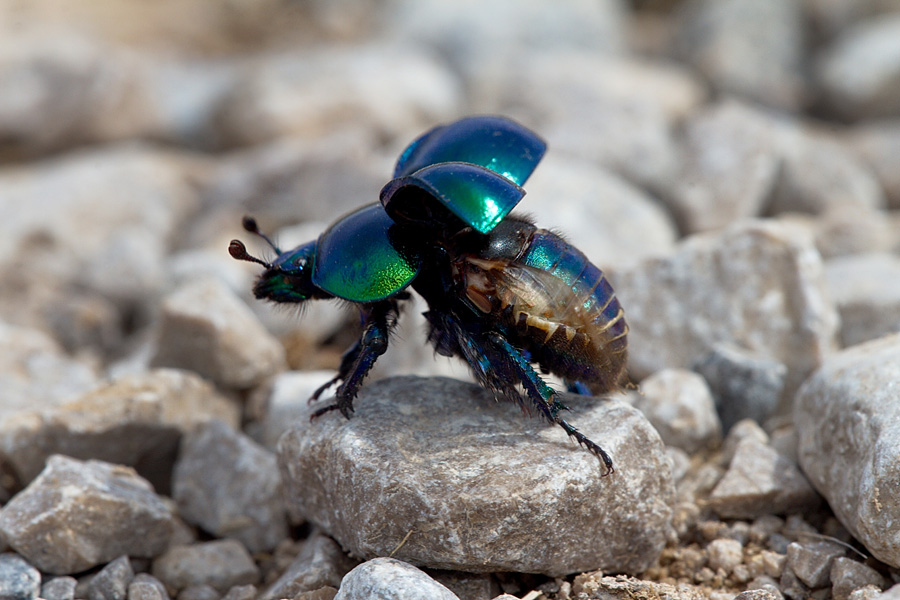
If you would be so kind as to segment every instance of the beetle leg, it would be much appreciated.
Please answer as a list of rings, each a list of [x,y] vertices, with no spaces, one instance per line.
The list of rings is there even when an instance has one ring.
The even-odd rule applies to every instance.
[[[339,410],[348,420],[353,412],[353,402],[366,376],[379,356],[387,350],[390,332],[397,323],[398,305],[394,299],[375,303],[365,317],[365,326],[360,338],[343,356],[337,376],[317,390],[309,400],[314,400],[329,387],[338,381],[342,381],[335,394],[336,402],[315,411],[311,416],[311,420],[333,410]]]
[[[499,333],[478,334],[470,332],[455,318],[445,314],[430,312],[425,314],[432,326],[431,339],[438,339],[453,349],[466,360],[478,380],[488,389],[518,404],[527,410],[529,406],[516,388],[516,383],[521,382],[533,406],[549,421],[559,425],[573,438],[602,461],[607,470],[606,476],[614,471],[612,460],[603,448],[591,440],[562,418],[558,412],[568,409],[559,399],[558,393],[547,385],[531,366],[526,354],[514,347]],[[453,344],[447,343],[453,339]]]
[[[498,354],[505,355],[503,359],[512,369],[516,371],[521,382],[533,404],[548,420],[561,426],[570,437],[574,438],[577,442],[602,460],[607,470],[605,476],[614,472],[612,460],[605,450],[559,416],[559,411],[568,409],[559,401],[558,393],[547,385],[521,353],[514,347],[501,335],[497,333],[492,333],[487,336],[490,345],[499,350]]]
[[[308,400],[308,404],[318,400],[322,393],[335,384],[344,379],[350,373],[357,358],[360,352],[362,338],[359,339],[342,355],[341,362],[337,375],[319,387],[315,391]]]

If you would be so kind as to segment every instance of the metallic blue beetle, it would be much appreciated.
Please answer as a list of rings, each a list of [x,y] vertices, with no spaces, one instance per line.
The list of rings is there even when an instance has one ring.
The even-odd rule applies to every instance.
[[[561,376],[572,391],[588,391],[599,394],[619,389],[626,380],[627,328],[623,311],[603,273],[580,252],[551,231],[539,229],[526,218],[507,215],[526,193],[521,188],[545,152],[546,144],[531,131],[509,119],[481,115],[434,128],[411,143],[398,159],[393,178],[381,191],[380,202],[365,206],[335,222],[316,240],[284,252],[260,232],[253,218],[244,218],[244,229],[265,238],[279,256],[270,263],[249,255],[241,242],[233,239],[228,250],[234,258],[259,263],[266,268],[254,286],[255,297],[288,304],[335,297],[358,304],[365,324],[360,339],[344,354],[337,376],[314,393],[312,401],[337,382],[336,402],[314,412],[315,417],[337,408],[349,419],[354,397],[378,356],[384,353],[399,313],[400,302],[409,298],[410,287],[428,302],[429,340],[439,354],[464,358],[484,388],[525,407],[532,406],[603,461],[609,474],[613,469],[608,453],[560,417],[565,407],[531,365]]]

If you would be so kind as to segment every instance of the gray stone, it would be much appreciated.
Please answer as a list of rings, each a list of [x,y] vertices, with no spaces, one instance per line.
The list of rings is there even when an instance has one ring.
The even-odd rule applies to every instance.
[[[14,326],[0,321],[0,387],[3,391],[3,399],[0,405],[0,422],[21,411],[54,406],[80,394],[96,385],[98,378],[96,368],[89,363],[66,356],[59,344],[44,332],[34,329]]]
[[[214,279],[204,279],[186,285],[172,293],[163,303],[157,352],[152,361],[153,366],[183,368],[192,370],[223,387],[242,389],[253,387],[280,370],[286,367],[284,348],[275,337],[268,333],[249,308],[223,284]]]
[[[295,50],[265,57],[248,65],[231,92],[223,99],[218,116],[222,137],[232,144],[250,145],[285,136],[315,138],[351,124],[361,127],[376,127],[389,136],[411,133],[421,128],[424,123],[435,123],[451,119],[458,111],[462,99],[460,85],[445,66],[429,55],[407,45],[385,43],[381,41],[364,46],[340,44],[320,46],[314,49]]]
[[[257,588],[253,585],[238,585],[232,587],[225,596],[222,597],[222,600],[255,600],[257,597]]]
[[[32,566],[20,556],[10,553],[2,553],[0,557],[0,598],[12,600],[32,600],[37,599],[41,588],[41,576],[38,570]]]
[[[393,4],[393,10],[384,15],[389,26],[386,34],[392,37],[410,39],[440,53],[469,81],[486,68],[513,63],[531,48],[549,52],[560,49],[580,49],[590,54],[612,54],[620,51],[624,44],[623,33],[627,16],[624,5],[619,0],[573,0],[564,4],[522,3],[515,0],[501,0],[487,4],[472,0],[448,3],[437,0],[404,0]]]
[[[128,586],[128,600],[169,600],[169,595],[164,585],[156,578],[146,573],[138,573]]]
[[[819,506],[821,499],[794,463],[785,457],[780,455],[770,446],[749,437],[739,442],[727,471],[711,493],[708,506],[722,518],[753,519],[765,514],[781,514],[804,511]]]
[[[602,166],[650,189],[661,190],[669,186],[677,164],[677,149],[672,127],[700,105],[707,92],[696,77],[683,67],[597,54],[580,49],[553,49],[530,47],[504,60],[479,60],[471,83],[474,102],[490,111],[513,116],[540,133],[548,142],[551,151],[548,157],[563,156]]]
[[[828,106],[844,117],[855,119],[893,115],[900,109],[900,100],[897,93],[900,88],[900,17],[896,13],[871,18],[845,30],[822,53],[815,72]]]
[[[665,369],[652,375],[641,382],[640,393],[635,395],[634,406],[641,410],[658,432],[664,443],[681,449],[690,454],[717,446],[722,442],[722,428],[715,410],[714,402],[709,389],[702,377],[692,372],[681,369]]]
[[[320,137],[281,138],[227,154],[215,166],[215,176],[209,179],[203,191],[203,198],[218,205],[232,206],[253,214],[265,232],[270,233],[289,225],[296,225],[300,231],[316,226],[313,236],[297,237],[292,230],[279,231],[277,239],[282,248],[289,248],[310,240],[338,217],[372,200],[390,176],[394,156],[382,156],[374,130],[356,128],[349,130],[342,128]],[[231,226],[237,234],[240,230],[241,211],[232,216]],[[398,136],[396,153],[411,141]]]
[[[900,472],[900,405],[896,401],[896,383],[900,377],[900,334],[894,334],[846,349],[829,357],[818,371],[801,388],[795,400],[794,420],[799,436],[799,463],[812,483],[826,499],[843,526],[882,562],[900,568],[900,495],[897,488]]]
[[[0,511],[0,531],[12,547],[44,572],[54,574],[76,573],[126,554],[133,557],[154,557],[164,549],[171,535],[173,515],[169,507],[154,493],[150,484],[136,474],[133,469],[98,461],[81,461],[55,454],[49,458],[42,473]]]
[[[848,203],[844,205],[835,205],[827,208],[823,214],[819,215],[811,222],[816,240],[816,245],[823,257],[827,259],[849,255],[885,252],[891,251],[895,243],[895,235],[890,218],[877,207],[865,207]],[[794,217],[801,216],[793,212]]]
[[[306,592],[302,592],[296,596],[294,600],[333,600],[338,592],[338,589],[331,586],[326,586],[317,590]]]
[[[252,552],[270,551],[288,535],[288,524],[282,486],[275,455],[222,421],[212,421],[198,427],[182,439],[173,477],[173,496],[184,519],[217,536],[237,539]]]
[[[841,319],[841,341],[844,346],[851,346],[892,333],[900,332],[900,257],[885,253],[848,256],[832,259],[826,262],[825,271],[829,291],[838,309]]]
[[[139,308],[147,309],[164,283],[164,263],[171,240],[197,206],[199,197],[191,177],[202,178],[200,161],[185,160],[185,156],[138,145],[115,145],[96,150],[84,150],[22,166],[0,168],[0,212],[10,216],[0,224],[0,236],[4,241],[0,255],[0,276],[17,284],[5,286],[0,294],[0,312],[7,321],[50,328],[46,315],[54,314],[63,296],[100,297],[115,308],[121,319]],[[128,190],[128,202],[122,202],[122,190]]]
[[[727,574],[732,573],[735,568],[743,562],[743,545],[738,541],[733,539],[721,538],[712,541],[707,545],[706,549],[708,556],[708,566],[714,570],[722,569]]]
[[[833,542],[822,540],[815,540],[802,543],[793,542],[788,546],[786,556],[786,565],[804,584],[813,589],[825,587],[830,584],[830,573],[833,561],[846,553],[846,548]]]
[[[811,590],[803,583],[791,569],[784,569],[781,577],[779,581],[779,587],[784,595],[792,600],[804,600],[810,597]]]
[[[538,419],[523,419],[517,406],[495,402],[489,392],[474,385],[443,378],[422,379],[403,376],[365,386],[355,404],[355,417],[348,421],[335,412],[315,420],[301,419],[279,442],[279,461],[292,509],[320,527],[356,557],[392,556],[427,567],[471,572],[516,571],[558,575],[600,567],[621,571],[640,571],[654,562],[663,546],[674,497],[669,464],[657,433],[638,411],[622,403],[566,395],[564,402],[573,409],[569,420],[606,449],[614,460],[616,472],[606,478],[599,459],[569,441],[562,429]],[[579,506],[579,511],[557,511],[558,506]],[[625,510],[608,510],[609,506],[629,507]]]
[[[157,370],[124,377],[102,385],[76,399],[54,409],[41,411],[24,411],[0,421],[0,451],[23,483],[32,480],[42,469],[48,456],[58,453],[81,459],[98,459],[134,467],[162,490],[167,489],[171,470],[181,435],[197,424],[214,418],[223,419],[236,428],[240,418],[239,407],[218,394],[211,385],[192,373],[173,370]]]
[[[865,563],[838,555],[831,564],[830,579],[832,586],[832,596],[834,600],[848,600],[851,594],[855,591],[870,585],[882,589],[886,586],[886,580],[880,573]]]
[[[126,600],[129,592],[129,586],[134,578],[134,572],[128,556],[122,556],[108,564],[93,577],[88,587],[88,600]]]
[[[212,586],[207,584],[192,584],[194,585],[189,585],[181,590],[176,597],[177,600],[220,600],[221,596],[220,592]]]
[[[837,314],[826,293],[821,259],[806,231],[782,223],[755,221],[736,224],[718,233],[693,236],[679,245],[672,256],[645,261],[631,269],[613,270],[610,278],[630,325],[629,344],[629,370],[639,379],[666,367],[689,367],[710,353],[717,344],[727,343],[787,365],[786,390],[794,390],[835,346]]]
[[[190,586],[208,585],[215,589],[219,594],[223,594],[236,585],[256,584],[259,577],[259,571],[245,547],[237,540],[218,540],[185,546],[178,546],[171,548],[153,561],[152,574],[164,584],[171,594]]]
[[[782,160],[778,181],[772,193],[767,209],[770,214],[793,212],[821,214],[837,208],[880,209],[886,204],[883,192],[873,172],[842,140],[826,130],[788,123],[777,125],[780,153]]]
[[[459,600],[458,596],[414,566],[392,558],[375,558],[356,567],[344,577],[335,600],[368,600],[374,598],[382,598],[386,600]]]
[[[734,600],[780,600],[784,597],[779,593],[766,589],[749,589],[737,594],[734,598]]]
[[[708,354],[697,361],[692,367],[706,380],[715,399],[717,411],[722,423],[722,428],[727,432],[735,424],[744,419],[750,419],[763,424],[776,410],[783,391],[787,369],[783,362],[725,343],[715,343]]]
[[[45,29],[40,27],[6,27],[3,32],[0,48],[0,88],[11,90],[0,101],[0,138],[30,153],[41,152],[90,141],[106,141],[155,130],[156,118],[141,80],[143,63],[136,54],[121,52],[93,38],[76,34],[72,28]],[[60,89],[68,90],[66,94],[59,94]]]
[[[895,600],[900,594],[900,590],[894,590],[892,593],[893,587],[892,589],[882,593],[882,590],[878,586],[868,585],[851,592],[848,600],[872,600],[876,598],[883,600]]]
[[[831,39],[839,32],[848,28],[867,14],[884,10],[888,10],[890,3],[881,4],[878,0],[804,0],[804,7],[808,18],[815,31],[819,32],[827,39]]]
[[[895,600],[900,597],[900,584],[896,584],[887,589],[881,594],[877,594],[874,596],[880,600]],[[859,598],[858,593],[862,590],[858,590],[851,595],[851,600],[867,600],[872,597],[865,593]],[[863,588],[864,591],[867,588]]]
[[[500,593],[500,587],[495,577],[491,574],[475,574],[456,571],[434,570],[428,570],[427,574],[439,583],[447,588],[462,600],[491,600]]]
[[[678,173],[672,185],[660,192],[682,229],[687,232],[697,232],[721,228],[739,219],[757,217],[762,214],[777,181],[781,161],[778,140],[771,117],[757,108],[732,100],[727,100],[693,112],[688,116],[678,140],[681,152]]]
[[[848,145],[873,171],[886,195],[889,207],[895,209],[900,208],[900,170],[896,169],[896,158],[900,153],[900,119],[895,118],[888,120],[867,121],[850,130],[847,136]]]
[[[305,541],[299,554],[280,577],[260,594],[259,600],[277,600],[283,598],[292,598],[302,592],[312,591],[326,586],[339,587],[342,579],[356,565],[356,561],[350,559],[332,539],[320,533],[316,533]]]
[[[777,108],[795,110],[805,103],[806,92],[800,73],[803,60],[803,22],[800,2],[776,0],[694,0],[681,5],[680,22],[675,41],[676,51],[699,71],[717,91],[737,94]]]
[[[747,440],[753,440],[759,444],[766,445],[770,443],[770,439],[768,435],[756,421],[749,419],[745,419],[735,424],[730,430],[724,441],[722,449],[722,462],[727,465],[731,463],[740,444]]]
[[[77,581],[74,577],[65,576],[55,577],[44,582],[41,587],[40,597],[46,600],[74,600]],[[142,600],[153,600],[148,598]]]
[[[540,227],[565,232],[567,241],[577,247],[599,266],[632,264],[646,257],[664,255],[672,250],[677,236],[675,224],[659,203],[628,182],[580,158],[566,156],[553,145],[527,184],[528,194],[518,207],[533,216]]]

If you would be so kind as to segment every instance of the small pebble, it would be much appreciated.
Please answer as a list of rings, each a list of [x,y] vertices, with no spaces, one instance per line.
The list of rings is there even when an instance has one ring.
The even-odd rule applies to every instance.
[[[93,577],[88,587],[88,594],[89,600],[126,600],[129,592],[129,586],[134,578],[134,572],[128,556],[121,556],[108,564]]]
[[[0,598],[12,600],[32,600],[37,598],[41,588],[41,576],[38,570],[33,567],[22,557],[12,553],[2,553],[0,557]]]
[[[236,585],[256,584],[259,577],[258,569],[244,546],[236,540],[217,540],[185,546],[173,547],[154,560],[151,573],[163,583],[170,592],[184,589],[190,587],[215,589],[217,598]]]
[[[346,575],[334,600],[369,600],[373,598],[390,598],[394,600],[460,600],[455,594],[420,570],[409,564],[392,558],[377,558],[361,564]]]
[[[50,456],[44,471],[0,511],[0,531],[14,548],[45,572],[55,574],[77,573],[111,560],[123,554],[148,557],[156,556],[165,548],[172,533],[173,512],[154,491],[149,483],[137,475],[133,469],[98,461],[84,462],[59,455]]]
[[[169,600],[170,597],[164,585],[156,578],[146,573],[139,573],[132,580],[128,587],[128,600]]]
[[[40,595],[45,600],[74,600],[77,581],[74,577],[66,576],[54,577],[43,582]],[[147,600],[153,600],[148,598]]]
[[[743,549],[742,545],[739,541],[731,539],[715,539],[707,545],[708,561],[709,567],[715,570],[722,569],[726,574],[730,574],[743,560]]]

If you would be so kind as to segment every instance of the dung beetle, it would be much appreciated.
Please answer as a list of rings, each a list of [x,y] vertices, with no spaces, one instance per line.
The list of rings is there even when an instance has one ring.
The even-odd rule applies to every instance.
[[[413,289],[427,301],[428,340],[441,355],[462,357],[485,388],[527,409],[532,407],[603,461],[607,474],[613,471],[612,461],[605,451],[560,416],[565,407],[558,395],[531,366],[562,377],[571,392],[600,394],[620,389],[626,380],[627,327],[621,307],[603,273],[579,251],[554,232],[537,228],[528,218],[508,215],[525,194],[522,188],[547,149],[543,140],[524,126],[499,116],[474,116],[434,128],[413,141],[400,156],[391,181],[380,192],[380,202],[364,206],[333,223],[318,239],[285,252],[262,233],[252,218],[244,217],[244,229],[263,238],[278,255],[271,263],[250,255],[242,242],[233,239],[228,250],[233,257],[265,266],[253,289],[255,297],[281,303],[301,303],[311,299],[341,299],[358,305],[363,317],[363,333],[342,357],[337,376],[314,392],[311,402],[337,382],[336,402],[314,411],[313,418],[337,408],[348,419],[363,379],[386,348],[399,315],[399,307]]]

